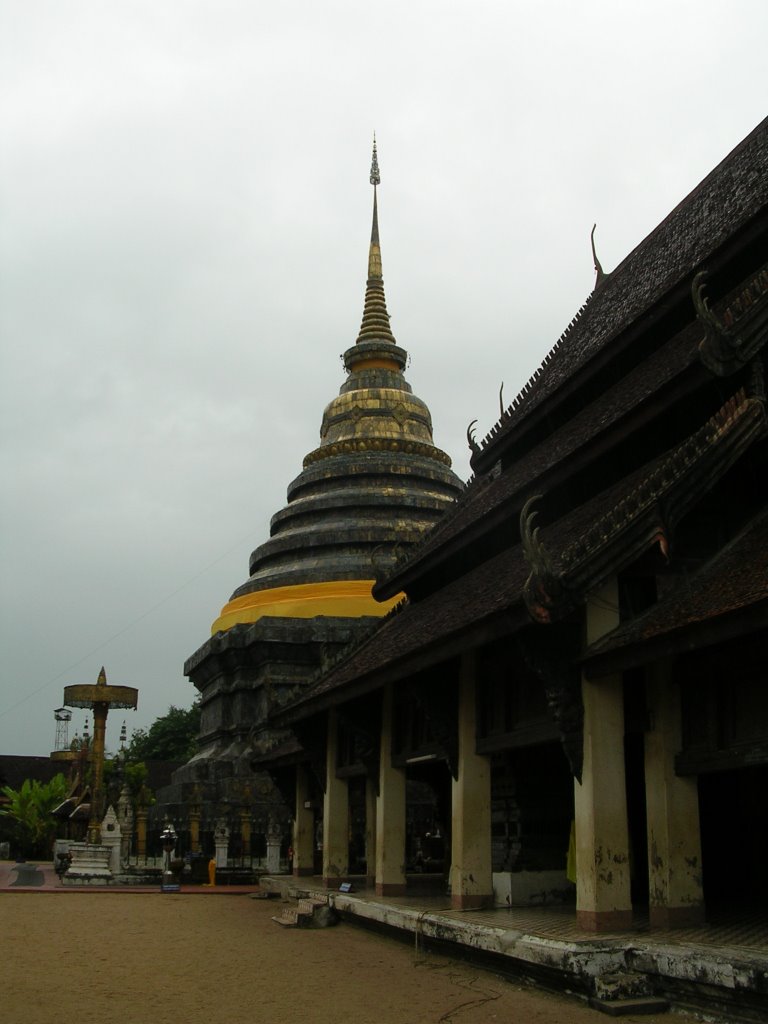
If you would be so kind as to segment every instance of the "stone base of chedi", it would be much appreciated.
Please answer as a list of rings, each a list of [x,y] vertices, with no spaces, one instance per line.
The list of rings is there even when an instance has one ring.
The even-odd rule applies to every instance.
[[[109,865],[111,853],[111,847],[87,843],[73,843],[68,847],[72,858],[71,864],[62,880],[65,885],[101,885],[110,884],[113,880],[113,875]]]

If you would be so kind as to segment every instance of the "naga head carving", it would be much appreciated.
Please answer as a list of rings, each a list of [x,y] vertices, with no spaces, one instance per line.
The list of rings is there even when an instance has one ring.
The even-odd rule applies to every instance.
[[[563,589],[562,582],[556,572],[552,558],[540,538],[540,527],[533,526],[539,512],[532,507],[543,497],[536,494],[527,500],[520,513],[520,534],[524,557],[531,570],[523,589],[523,596],[530,615],[535,621],[546,624],[552,621],[553,614]]]
[[[467,428],[466,434],[468,445],[473,454],[479,453],[480,448],[476,441],[475,432],[475,427],[478,421],[474,418],[469,424]]]

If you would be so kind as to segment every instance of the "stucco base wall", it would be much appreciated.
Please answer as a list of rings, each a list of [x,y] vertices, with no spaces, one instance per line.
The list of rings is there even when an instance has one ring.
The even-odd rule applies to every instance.
[[[494,902],[495,906],[520,907],[559,905],[573,901],[575,897],[575,887],[568,880],[564,871],[523,871],[519,872],[493,872],[493,888]]]

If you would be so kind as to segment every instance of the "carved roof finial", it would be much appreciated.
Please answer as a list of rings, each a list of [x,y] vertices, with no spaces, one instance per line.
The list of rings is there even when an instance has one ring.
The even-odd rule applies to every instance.
[[[480,451],[479,445],[477,444],[475,434],[475,427],[477,423],[477,419],[473,419],[469,424],[467,428],[466,435],[469,448],[475,454]]]
[[[370,174],[370,181],[374,188],[374,198],[371,237],[369,255],[368,278],[382,279],[382,270],[378,223],[377,202],[377,187],[380,182],[380,174],[377,155],[376,139],[374,135],[371,167]]]
[[[596,273],[595,288],[597,288],[605,279],[608,275],[604,271],[596,253],[595,242],[594,237],[596,228],[596,224],[593,224],[593,226],[590,237],[595,273]]]
[[[370,174],[370,183],[376,187],[380,182],[380,175],[377,156],[377,149],[375,133],[374,131],[373,140],[372,158]]]

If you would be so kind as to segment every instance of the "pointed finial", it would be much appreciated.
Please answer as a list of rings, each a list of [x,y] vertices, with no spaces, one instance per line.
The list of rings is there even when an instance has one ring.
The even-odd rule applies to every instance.
[[[591,235],[591,244],[595,271],[596,273],[595,287],[601,284],[607,276],[602,267],[596,253],[594,237],[596,228],[596,224],[593,224]]]
[[[102,665],[97,681],[97,685],[106,686],[107,681],[104,667]]]
[[[375,133],[374,132],[373,141],[372,160],[370,174],[370,183],[376,187],[380,182],[380,175],[377,156],[377,149]]]
[[[376,138],[374,133],[371,169],[370,174],[370,181],[374,188],[374,195],[370,250],[369,251],[369,261],[368,278],[381,278],[382,274],[378,224],[377,199],[377,186],[380,182],[380,175],[377,156]]]

